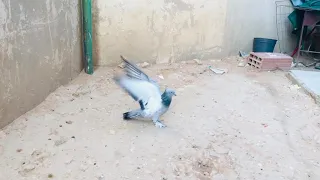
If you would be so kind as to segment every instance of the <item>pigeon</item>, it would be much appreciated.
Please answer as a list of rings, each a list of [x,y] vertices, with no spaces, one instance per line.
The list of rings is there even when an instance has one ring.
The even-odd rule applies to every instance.
[[[116,83],[136,101],[140,104],[140,108],[135,110],[123,113],[123,120],[142,119],[149,119],[153,121],[154,125],[158,128],[165,128],[166,126],[159,118],[168,111],[169,108],[172,101],[172,97],[177,95],[173,89],[168,88],[162,93],[159,85],[156,81],[152,79],[135,65],[127,60],[122,56],[120,56],[124,63],[124,69],[126,73],[123,75],[116,75],[113,79]]]

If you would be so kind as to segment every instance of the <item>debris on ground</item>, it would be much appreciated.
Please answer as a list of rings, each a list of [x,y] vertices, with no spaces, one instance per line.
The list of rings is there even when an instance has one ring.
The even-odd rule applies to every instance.
[[[243,58],[247,58],[249,55],[249,54],[243,51],[239,51],[239,56]]]
[[[141,67],[144,68],[148,67],[150,64],[146,62],[145,62],[141,64]]]
[[[59,146],[67,142],[68,140],[66,138],[62,137],[58,140],[57,140],[54,142],[55,146]]]
[[[22,152],[22,149],[18,149],[16,150],[18,153]]]
[[[164,80],[164,79],[163,75],[159,75],[158,77],[163,80]]]
[[[293,90],[297,90],[301,88],[299,85],[296,84],[289,87],[291,88],[289,89]]]
[[[201,60],[197,59],[193,59],[193,61],[197,63],[198,65],[202,65],[202,64]]]
[[[100,175],[98,178],[98,180],[105,180],[105,179],[104,175]]]
[[[19,171],[19,175],[20,174],[24,176],[28,175],[26,174],[32,171],[36,168],[35,165],[31,164],[26,164],[24,165],[23,166],[21,171]]]
[[[238,63],[238,67],[245,67],[247,65],[247,61],[245,60],[250,56],[248,54],[242,51],[239,51],[239,56],[237,58]]]
[[[123,69],[125,66],[125,62],[124,64],[123,62],[119,64],[118,67]]]
[[[68,159],[70,160],[66,160],[65,163],[67,165],[72,163],[73,161],[73,159]]]
[[[66,121],[66,124],[72,124],[74,122],[70,121]]]
[[[209,69],[216,74],[222,74],[227,73],[227,70],[226,69],[214,68],[210,66],[209,65]]]

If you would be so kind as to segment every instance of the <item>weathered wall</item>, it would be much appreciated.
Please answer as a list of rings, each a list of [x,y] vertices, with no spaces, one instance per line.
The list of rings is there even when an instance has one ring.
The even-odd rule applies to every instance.
[[[277,35],[276,8],[276,2],[280,0],[228,0],[227,11],[226,25],[225,29],[224,46],[226,55],[232,55],[237,54],[239,50],[243,50],[248,52],[252,50],[253,38],[256,37],[268,38],[277,39]],[[287,52],[292,51],[295,45],[296,45],[293,37],[289,35],[290,31],[291,31],[290,27],[286,27],[288,35],[287,33],[284,38],[283,36],[283,41],[286,41],[287,48],[284,50]],[[288,5],[281,8],[282,13],[289,13],[291,8],[289,8],[291,5],[290,1],[278,3],[280,5]],[[282,32],[285,27],[281,27],[289,24],[288,20],[286,16],[281,16],[279,20]],[[277,44],[274,51],[280,51]]]
[[[97,0],[93,2],[94,22],[95,64],[100,65],[113,64],[118,63],[120,54],[142,61],[148,61],[167,62],[171,60],[176,60],[198,58],[217,58],[225,56],[237,54],[240,50],[251,51],[253,38],[257,36],[269,38],[277,38],[276,21],[276,7],[275,0],[160,0],[156,1],[144,0]]]
[[[119,55],[122,54],[128,57],[143,61],[149,61],[166,62],[184,59],[203,58],[214,56],[221,56],[222,52],[223,39],[225,30],[225,23],[227,4],[227,0],[191,0],[187,1],[183,0],[160,0],[156,1],[144,0],[97,0],[93,2],[94,4],[94,20],[95,32],[94,36],[95,48],[95,63],[99,65],[119,63]]]
[[[17,0],[0,0],[0,98],[0,127],[2,127],[43,101],[47,95],[59,86],[68,82],[81,71],[81,36],[79,23],[80,17],[78,0],[45,0],[41,1]]]

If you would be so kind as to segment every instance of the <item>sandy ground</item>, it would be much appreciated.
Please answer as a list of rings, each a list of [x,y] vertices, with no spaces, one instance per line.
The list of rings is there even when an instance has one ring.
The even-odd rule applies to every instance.
[[[320,109],[302,90],[291,84],[283,72],[269,72],[259,73],[238,67],[234,60],[204,62],[204,65],[190,64],[156,65],[143,69],[149,74],[159,80],[163,88],[166,85],[177,90],[177,94],[169,111],[162,118],[168,127],[164,129],[156,129],[150,121],[122,121],[122,113],[139,106],[110,80],[113,74],[121,68],[99,67],[93,76],[82,74],[69,85],[61,87],[49,96],[42,104],[19,118],[10,125],[0,131],[0,180],[11,180],[55,179],[62,180],[120,180],[124,179],[159,180],[262,180],[279,180],[283,179],[298,180],[320,180]],[[216,75],[210,71],[206,71],[208,64],[229,69],[228,74]],[[164,80],[157,77],[163,74]]]

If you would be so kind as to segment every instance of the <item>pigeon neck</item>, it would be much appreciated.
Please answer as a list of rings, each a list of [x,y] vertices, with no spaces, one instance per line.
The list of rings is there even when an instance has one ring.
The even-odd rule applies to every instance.
[[[165,92],[161,95],[162,103],[164,106],[169,107],[171,103],[172,99],[172,97],[171,97],[166,93],[168,92]]]

